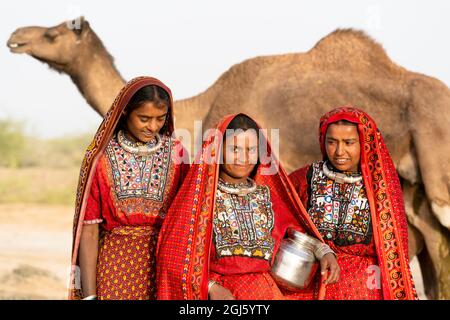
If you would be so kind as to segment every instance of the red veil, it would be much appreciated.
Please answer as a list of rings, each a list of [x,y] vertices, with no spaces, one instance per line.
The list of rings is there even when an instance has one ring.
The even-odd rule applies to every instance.
[[[166,135],[170,135],[174,132],[173,117],[173,104],[172,95],[170,89],[159,80],[151,77],[137,77],[128,82],[122,89],[114,101],[111,107],[105,116],[103,121],[97,131],[93,140],[87,149],[81,168],[80,173],[76,197],[76,203],[73,230],[73,237],[71,267],[69,290],[69,299],[76,299],[80,297],[80,277],[77,260],[81,235],[87,202],[96,165],[107,145],[112,137],[124,110],[133,95],[141,88],[150,85],[155,85],[164,89],[170,95],[170,104],[168,114]]]
[[[209,262],[212,239],[212,217],[215,205],[215,197],[219,173],[219,161],[223,135],[230,122],[238,115],[230,115],[221,120],[217,127],[202,144],[202,151],[197,156],[163,223],[158,242],[157,265],[157,275],[158,299],[208,299]],[[278,215],[276,219],[283,220],[283,215],[294,215],[297,227],[323,241],[318,231],[310,219],[286,173],[272,154],[270,146],[267,141],[267,153],[270,161],[265,165],[263,160],[259,165],[254,178],[257,184],[267,185],[275,196],[272,201],[281,203],[286,210]],[[264,175],[264,171],[270,168],[275,168],[276,174]],[[279,244],[279,240],[274,249],[274,254]]]
[[[409,265],[408,246],[408,230],[402,191],[397,173],[383,138],[374,121],[363,111],[349,106],[345,106],[333,110],[327,113],[320,119],[319,138],[323,160],[328,159],[325,147],[325,140],[327,129],[329,125],[340,120],[345,120],[357,124],[361,149],[360,165],[370,209],[376,253],[381,275],[382,293],[384,299],[417,299],[417,295],[415,290]],[[295,184],[300,185],[302,201],[306,202],[304,189],[307,185],[306,178],[306,168],[302,168],[289,176]],[[332,243],[328,243],[339,256],[339,249]]]

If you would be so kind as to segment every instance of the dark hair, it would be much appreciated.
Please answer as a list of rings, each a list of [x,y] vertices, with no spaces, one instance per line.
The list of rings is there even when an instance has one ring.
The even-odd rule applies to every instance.
[[[170,107],[170,98],[168,94],[165,90],[158,86],[154,85],[149,85],[143,87],[136,92],[131,98],[124,110],[129,114],[134,110],[141,106],[144,102],[153,102],[157,106],[165,106]]]
[[[142,104],[146,102],[150,102],[154,103],[156,107],[166,107],[170,108],[170,97],[168,93],[162,88],[156,85],[149,85],[141,88],[133,95],[124,110],[126,113],[126,115],[122,117],[119,123],[118,128],[124,128],[128,117],[135,109],[139,108]],[[167,124],[169,120],[170,114],[166,118],[166,122],[161,130],[163,133],[167,128]]]
[[[230,122],[227,128],[228,129],[236,130],[241,129],[245,131],[249,129],[254,129],[257,133],[259,129],[259,128],[255,121],[253,120],[249,117],[243,114],[239,114]]]

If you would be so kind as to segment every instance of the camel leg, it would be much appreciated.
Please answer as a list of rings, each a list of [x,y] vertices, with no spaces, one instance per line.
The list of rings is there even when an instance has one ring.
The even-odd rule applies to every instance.
[[[417,185],[411,185],[404,180],[403,185],[405,200],[409,223],[421,233],[424,239],[425,247],[418,256],[424,281],[425,291],[430,298],[446,299],[450,299],[450,268],[447,267],[450,265],[450,234],[447,229],[442,226],[438,220],[432,213],[431,208],[424,191],[423,188]]]
[[[421,271],[424,287],[424,292],[427,298],[432,300],[437,299],[438,295],[438,288],[437,284],[438,280],[436,278],[436,274],[434,270],[433,262],[429,254],[428,250],[424,250],[417,255]]]
[[[418,75],[411,83],[410,87],[411,101],[408,107],[408,117],[419,166],[428,201],[431,206],[432,212],[439,221],[441,225],[450,230],[450,137],[448,133],[448,126],[450,122],[450,94],[446,85],[436,79],[420,76]]]
[[[408,243],[409,257],[410,261],[415,257],[417,256],[423,251],[424,247],[424,241],[423,237],[418,229],[414,226],[409,223],[408,224]]]

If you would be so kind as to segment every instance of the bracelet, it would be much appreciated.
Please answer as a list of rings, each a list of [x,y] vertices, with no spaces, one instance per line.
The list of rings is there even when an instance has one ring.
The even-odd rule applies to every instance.
[[[321,260],[325,255],[329,253],[333,253],[336,256],[335,252],[327,245],[323,243],[319,243],[318,245],[317,243],[315,250],[314,249],[314,254],[318,260]]]
[[[87,297],[82,299],[83,300],[97,300],[97,295],[91,295]]]
[[[210,291],[212,286],[218,283],[213,280],[209,280],[208,285],[208,294],[209,292]]]

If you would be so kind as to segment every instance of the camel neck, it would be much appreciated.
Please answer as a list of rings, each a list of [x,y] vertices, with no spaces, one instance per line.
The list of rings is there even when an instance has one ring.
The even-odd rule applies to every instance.
[[[111,105],[115,97],[125,84],[125,80],[121,76],[115,67],[112,59],[107,52],[101,53],[88,53],[80,56],[72,68],[69,73],[73,81],[89,104],[103,117],[111,106]]]

